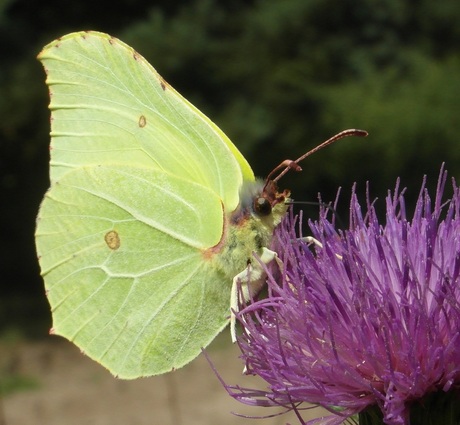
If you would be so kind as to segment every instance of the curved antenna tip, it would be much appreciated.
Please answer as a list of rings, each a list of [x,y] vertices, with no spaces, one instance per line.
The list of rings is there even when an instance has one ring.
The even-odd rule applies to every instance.
[[[273,182],[277,182],[285,174],[291,169],[295,171],[300,171],[303,169],[297,164],[307,157],[321,149],[343,138],[351,136],[365,137],[368,136],[368,132],[364,130],[358,129],[347,129],[338,133],[314,148],[309,151],[294,161],[290,160],[285,160],[272,171],[267,178],[267,182],[273,174],[281,168],[285,167],[274,179],[273,177]]]

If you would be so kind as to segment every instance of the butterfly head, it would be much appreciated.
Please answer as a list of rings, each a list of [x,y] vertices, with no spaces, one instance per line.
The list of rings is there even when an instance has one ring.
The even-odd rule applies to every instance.
[[[274,215],[278,215],[281,211],[282,215],[287,209],[287,201],[289,201],[290,191],[286,190],[279,192],[275,181],[266,179],[266,181],[258,180],[254,182],[245,182],[240,192],[240,203],[237,209],[231,215],[231,222],[234,224],[239,224],[251,217],[265,221],[269,220]]]

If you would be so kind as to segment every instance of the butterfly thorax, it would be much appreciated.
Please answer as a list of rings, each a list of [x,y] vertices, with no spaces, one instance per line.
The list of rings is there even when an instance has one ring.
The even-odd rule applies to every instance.
[[[226,214],[223,236],[219,244],[211,249],[213,266],[219,269],[227,276],[231,278],[246,268],[248,264],[254,261],[253,254],[260,256],[263,248],[270,246],[274,230],[286,213],[289,192],[277,193],[276,185],[270,186],[260,180],[253,182],[245,182],[240,192],[240,203],[237,209],[230,213]],[[265,204],[268,200],[268,207],[264,205],[260,211],[260,205]]]

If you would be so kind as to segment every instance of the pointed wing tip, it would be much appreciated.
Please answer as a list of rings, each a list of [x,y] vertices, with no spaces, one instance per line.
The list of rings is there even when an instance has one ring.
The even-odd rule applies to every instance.
[[[87,39],[92,37],[100,39],[105,39],[109,41],[114,41],[118,39],[108,34],[101,32],[93,30],[86,30],[82,31],[73,32],[69,33],[57,38],[46,45],[43,48],[37,56],[37,59],[41,61],[44,56],[51,50],[55,48],[59,48],[61,44],[69,40],[77,39],[79,38],[83,39]]]

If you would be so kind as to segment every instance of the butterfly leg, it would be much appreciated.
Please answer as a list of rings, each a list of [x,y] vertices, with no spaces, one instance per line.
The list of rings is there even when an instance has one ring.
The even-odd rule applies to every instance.
[[[236,275],[233,279],[230,303],[230,329],[232,342],[236,342],[236,319],[235,312],[239,312],[239,302],[238,304],[239,289],[241,286],[241,291],[244,301],[248,301],[261,290],[265,283],[266,274],[261,265],[256,260],[253,265],[251,261],[244,270]],[[264,247],[259,258],[262,263],[267,264],[274,260],[279,264],[277,253]]]

